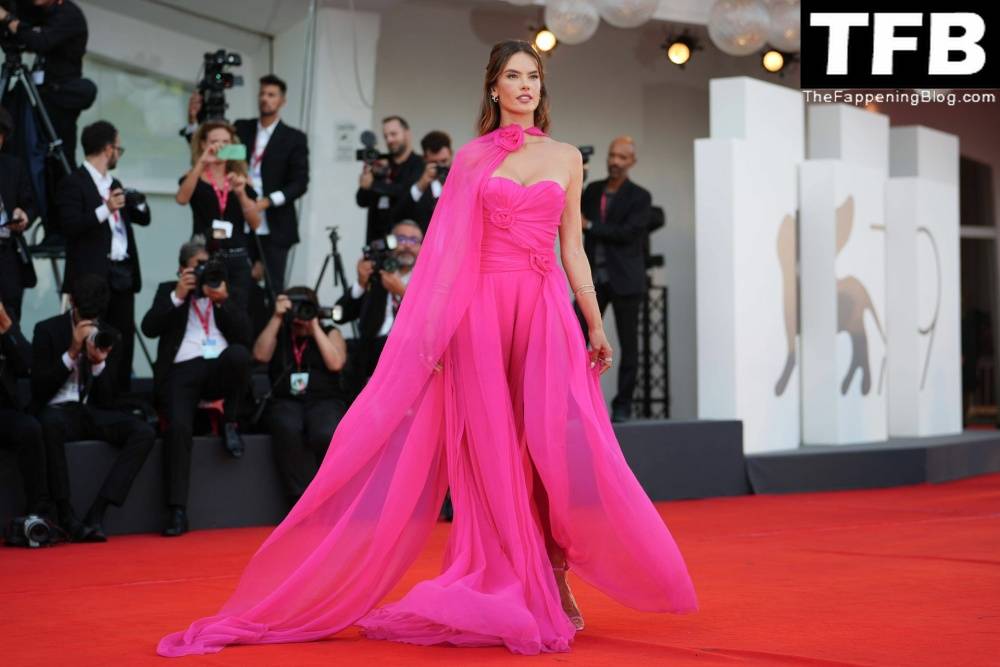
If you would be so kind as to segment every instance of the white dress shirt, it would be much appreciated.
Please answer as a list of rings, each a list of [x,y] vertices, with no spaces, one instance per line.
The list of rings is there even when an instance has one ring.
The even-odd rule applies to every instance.
[[[79,363],[80,355],[86,354],[86,343],[79,354],[77,359],[75,360],[70,357],[68,351],[63,353],[62,358],[63,365],[70,371],[70,375],[48,404],[52,405],[60,403],[73,402],[80,402],[79,389]],[[106,366],[106,360],[91,367],[91,375],[96,378],[103,372]]]
[[[264,195],[261,164],[267,146],[279,121],[277,120],[265,128],[258,119],[254,150],[250,159],[250,175],[252,184],[256,192]],[[285,201],[285,195],[279,190],[266,195],[274,206],[282,206]],[[259,236],[270,234],[266,218],[266,210],[261,215],[261,224],[255,233]],[[249,234],[249,224],[245,230]]]
[[[394,321],[395,315],[393,311],[393,296],[392,292],[387,292],[386,299],[386,309],[384,322],[377,336],[381,337],[388,336]],[[351,286],[351,295],[354,300],[359,299],[365,294],[366,290],[356,283]],[[412,270],[404,274],[398,274],[404,285],[407,285],[412,274]],[[376,279],[376,274],[372,273],[371,279]]]
[[[211,301],[206,297],[191,300],[193,305],[188,308],[188,317],[184,337],[177,353],[174,358],[173,363],[179,363],[193,359],[202,357],[204,352],[203,346],[207,338],[211,338],[217,341],[217,347],[219,354],[229,346],[225,337],[217,327],[215,322],[214,311]],[[208,312],[208,331],[207,336],[201,320],[193,307],[195,303],[202,314]],[[171,300],[175,307],[181,307],[187,302],[176,297],[176,293],[172,291],[170,295]]]
[[[95,209],[95,214],[100,223],[107,222],[111,228],[111,243],[109,251],[109,258],[113,261],[122,261],[128,258],[128,246],[127,233],[120,211],[111,212],[106,203],[110,196],[110,190],[113,180],[110,174],[101,174],[89,161],[85,160],[84,165],[94,182],[101,197],[105,203]]]
[[[440,198],[443,187],[440,181],[436,179],[430,182],[430,186],[433,197],[436,199]],[[423,193],[415,182],[410,191],[413,202],[419,202],[423,194]]]

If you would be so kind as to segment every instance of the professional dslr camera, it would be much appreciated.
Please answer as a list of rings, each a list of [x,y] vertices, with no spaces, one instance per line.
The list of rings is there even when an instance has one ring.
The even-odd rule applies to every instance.
[[[0,43],[4,52],[15,53],[25,50],[25,46],[18,40],[16,35],[10,31],[8,24],[19,19],[16,13],[16,4],[15,0],[0,0],[0,6],[8,12],[8,16],[4,21],[0,22]],[[1,94],[6,91],[0,91]]]
[[[209,120],[217,120],[224,119],[228,105],[225,98],[225,90],[237,86],[243,85],[243,78],[228,71],[227,68],[242,66],[242,60],[239,54],[220,49],[213,53],[204,53],[204,75],[197,87],[203,99],[203,105],[197,119],[199,123]]]
[[[332,309],[322,307],[315,301],[307,295],[303,294],[291,294],[287,296],[291,302],[291,308],[289,312],[291,319],[303,321],[309,321],[318,317],[322,319],[333,319],[333,314]]]
[[[102,351],[108,351],[114,347],[121,339],[121,334],[113,327],[103,322],[98,321],[95,328],[91,332],[88,337],[88,341],[96,348]]]
[[[375,148],[377,141],[376,135],[371,130],[366,130],[361,133],[360,140],[364,147],[356,151],[356,161],[362,161],[372,167],[373,174],[377,178],[385,178],[389,172],[387,167],[381,167],[375,163],[381,160],[387,160],[391,158],[391,155],[387,153],[381,153]]]
[[[375,239],[369,244],[363,247],[363,251],[364,259],[372,261],[376,272],[383,271],[390,273],[394,273],[399,269],[400,265],[393,252],[398,245],[395,235],[390,234],[383,238]]]
[[[225,263],[221,260],[213,257],[206,261],[200,261],[194,269],[194,271],[197,281],[196,293],[200,294],[203,287],[208,287],[212,289],[217,289],[222,283],[227,281],[228,277],[228,272]]]
[[[146,203],[146,195],[137,189],[131,188],[124,188],[123,192],[125,197],[125,203],[127,207],[134,208]]]
[[[67,541],[66,536],[59,527],[43,517],[33,514],[17,517],[10,520],[4,532],[4,541],[7,546],[34,548],[53,545],[57,543]]]

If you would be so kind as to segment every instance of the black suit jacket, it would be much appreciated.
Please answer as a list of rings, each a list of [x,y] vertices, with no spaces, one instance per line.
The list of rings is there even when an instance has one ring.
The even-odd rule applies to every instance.
[[[0,198],[6,210],[9,222],[15,208],[20,208],[26,212],[29,221],[33,221],[38,215],[29,174],[16,157],[5,154],[0,154]],[[27,261],[20,262],[20,277],[22,287],[34,287],[37,283],[37,279],[26,243],[22,233],[13,233],[11,238],[20,247],[22,255]]]
[[[18,409],[22,408],[17,391],[17,378],[29,376],[31,365],[31,346],[23,335],[16,321],[5,334],[0,334],[0,408],[9,408]]]
[[[356,201],[357,205],[368,209],[367,220],[366,243],[388,234],[394,221],[394,217],[401,204],[403,197],[410,198],[409,188],[423,175],[424,163],[422,157],[412,152],[402,164],[392,164],[393,174],[391,180],[376,179],[369,189],[359,188],[356,193]],[[378,209],[378,203],[382,196],[389,196],[391,206],[387,209]]]
[[[263,197],[280,190],[286,198],[282,206],[272,206],[267,209],[266,215],[271,241],[281,247],[287,248],[299,242],[295,201],[307,192],[309,180],[309,160],[307,136],[301,131],[291,127],[279,120],[267,145],[261,163],[261,171],[263,190],[259,195]],[[255,146],[258,119],[240,119],[234,123],[239,139],[247,146],[248,164],[252,157]]]
[[[65,277],[62,290],[68,293],[75,279],[89,273],[107,277],[109,272],[112,230],[109,219],[103,222],[99,221],[95,212],[104,202],[88,170],[82,166],[61,180],[57,196],[57,204],[62,231],[67,239]],[[147,226],[152,218],[148,204],[143,211],[136,207],[126,206],[120,210],[127,234],[127,251],[133,277],[133,293],[141,290],[141,274],[137,249],[132,228],[133,224]],[[118,179],[113,179],[111,190],[122,187]]]
[[[191,301],[191,296],[180,307],[175,307],[170,295],[176,286],[176,281],[167,281],[159,285],[150,310],[144,316],[141,325],[142,332],[149,338],[159,338],[156,363],[154,365],[154,390],[159,395],[174,359],[183,341],[188,321]],[[252,327],[246,311],[239,308],[230,298],[221,305],[213,305],[213,315],[216,325],[229,345],[239,344],[249,347],[252,342]]]
[[[619,295],[632,295],[644,292],[646,288],[645,259],[645,243],[651,211],[651,195],[647,190],[629,180],[624,182],[608,206],[606,222],[601,222],[600,201],[607,183],[606,179],[592,182],[584,190],[581,203],[581,214],[593,224],[584,234],[584,247],[589,259],[593,263],[596,243],[601,243],[605,249],[611,288]]]
[[[403,220],[411,220],[417,223],[425,235],[439,198],[434,197],[432,186],[428,186],[418,201],[414,201],[409,189],[393,212],[394,223]]]
[[[32,342],[32,373],[31,377],[32,399],[32,408],[37,412],[43,409],[65,383],[71,372],[62,361],[62,356],[68,349],[72,341],[73,328],[71,314],[67,313],[38,322],[35,327]],[[88,404],[96,407],[111,408],[115,397],[114,381],[115,369],[121,354],[121,347],[115,345],[108,357],[105,368],[101,374],[93,379],[88,394]],[[84,358],[86,353],[82,351],[80,359]]]
[[[342,310],[341,318],[338,323],[347,323],[355,320],[359,320],[359,331],[360,337],[367,339],[375,338],[385,322],[386,308],[388,293],[376,274],[372,273],[370,286],[361,297],[354,299],[349,289],[336,303],[341,306]]]

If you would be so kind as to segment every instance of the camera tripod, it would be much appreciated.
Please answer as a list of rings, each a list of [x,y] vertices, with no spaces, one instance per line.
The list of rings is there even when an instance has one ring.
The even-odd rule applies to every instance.
[[[22,60],[21,53],[15,49],[5,48],[5,59],[0,72],[0,104],[2,104],[12,79],[15,83],[11,90],[19,83],[23,86],[30,104],[41,124],[48,146],[47,157],[56,156],[66,176],[72,173],[72,168],[62,148],[63,143],[56,132],[29,70]]]
[[[339,238],[339,227],[335,226],[326,228],[329,232],[329,238],[331,245],[331,250],[325,257],[320,272],[313,289],[318,294],[322,282],[327,269],[332,262],[333,267],[332,271],[333,279],[333,284],[335,288],[339,285],[346,294],[348,284],[344,270],[344,264],[338,246]],[[351,322],[353,336],[357,336],[356,322]]]

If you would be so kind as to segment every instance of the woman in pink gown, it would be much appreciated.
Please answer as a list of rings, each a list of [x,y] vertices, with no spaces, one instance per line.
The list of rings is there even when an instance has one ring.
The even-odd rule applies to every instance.
[[[625,462],[610,424],[598,379],[612,362],[581,241],[582,162],[579,150],[546,137],[548,102],[541,61],[528,42],[508,41],[494,46],[486,72],[479,136],[457,153],[392,330],[373,377],[338,426],[321,467],[306,493],[250,560],[233,595],[219,611],[161,639],[157,651],[164,656],[212,653],[228,645],[310,641],[326,638],[354,624],[368,637],[426,645],[503,646],[518,654],[566,651],[583,621],[564,577],[568,568],[624,605],[647,611],[690,612],[697,608],[695,593],[677,545]],[[418,584],[398,602],[376,607],[421,552],[449,484],[455,511],[441,575]],[[587,347],[573,311],[567,278],[589,325],[591,349]],[[553,247],[558,232],[564,274],[558,267]]]

